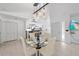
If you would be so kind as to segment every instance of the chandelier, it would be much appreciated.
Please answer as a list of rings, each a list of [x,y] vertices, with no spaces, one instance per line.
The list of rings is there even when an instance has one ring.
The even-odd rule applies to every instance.
[[[46,3],[36,3],[33,5],[34,7],[33,17],[37,20],[44,18],[46,18],[46,14],[47,12],[45,6],[49,4],[48,3],[44,4]]]
[[[43,26],[40,22],[39,24],[39,19],[43,17],[44,15],[45,17],[45,6],[46,4],[35,3],[33,6],[34,6],[34,10],[35,12],[33,14],[32,20],[30,22],[27,26],[26,33],[27,33],[26,38],[26,44],[36,49],[37,53],[36,53],[32,55],[40,56],[41,55],[42,56],[41,52],[40,54],[40,49],[43,47],[47,46],[48,42],[48,38],[47,35],[48,37],[47,33],[47,29],[44,29],[44,24]],[[41,8],[41,9],[40,10],[40,8]]]

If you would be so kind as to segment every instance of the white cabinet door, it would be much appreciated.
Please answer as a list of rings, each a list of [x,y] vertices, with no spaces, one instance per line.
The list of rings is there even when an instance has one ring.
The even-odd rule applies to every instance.
[[[3,24],[3,29],[2,27],[3,31],[2,30],[3,33],[3,41],[7,41],[14,40],[18,38],[18,24],[14,22],[4,21]]]

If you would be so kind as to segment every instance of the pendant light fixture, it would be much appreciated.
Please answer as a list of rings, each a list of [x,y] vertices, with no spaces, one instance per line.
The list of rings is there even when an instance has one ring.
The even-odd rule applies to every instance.
[[[32,6],[34,6],[34,11],[33,15],[36,20],[40,19],[44,19],[46,16],[47,11],[46,13],[46,7],[44,6],[48,5],[48,3],[44,4],[46,3],[36,3]]]

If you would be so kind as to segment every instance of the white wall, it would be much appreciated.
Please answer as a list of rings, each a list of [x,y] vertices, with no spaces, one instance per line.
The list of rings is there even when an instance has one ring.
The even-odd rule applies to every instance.
[[[79,4],[75,3],[77,4],[69,3],[71,4],[65,3],[52,3],[54,4],[49,4],[48,9],[49,7],[50,16],[51,22],[52,34],[53,36],[55,32],[57,31],[62,32],[62,30],[58,31],[60,30],[53,31],[54,28],[57,29],[59,28],[57,27],[52,26],[54,25],[52,24],[57,25],[53,23],[60,23],[60,25],[63,21],[68,20],[69,21],[70,20],[70,16],[73,14],[77,14],[75,13],[79,14]],[[70,33],[65,33],[64,31],[65,35],[65,41],[70,42],[71,42],[71,40],[69,34]],[[54,35],[57,37],[59,36],[57,35],[61,35],[60,37],[62,37],[62,35],[60,34],[62,33],[58,33]],[[56,40],[61,40],[61,38],[60,38]],[[62,25],[59,27],[62,28]]]
[[[1,27],[2,27],[1,30],[1,40],[0,41],[2,42],[7,41],[11,40],[9,35],[6,39],[6,34],[5,33],[8,33],[6,31],[8,30],[9,33],[9,31],[14,33],[15,31],[14,37],[16,36],[16,39],[18,39],[22,36],[23,38],[25,36],[24,27],[24,21],[22,21],[23,19],[22,18],[20,19],[21,18],[18,19],[14,17],[7,15],[3,14],[5,15],[1,15],[0,13],[1,24],[2,22]],[[8,27],[7,29],[5,22],[6,24],[7,22]],[[14,38],[12,39],[15,40]],[[8,25],[9,24],[11,25]],[[12,24],[13,24],[13,25],[12,26]],[[12,27],[9,27],[10,26]],[[7,35],[8,35],[9,34],[7,34]],[[15,34],[16,34],[17,35],[15,35]],[[7,39],[8,39],[9,40],[7,40]]]

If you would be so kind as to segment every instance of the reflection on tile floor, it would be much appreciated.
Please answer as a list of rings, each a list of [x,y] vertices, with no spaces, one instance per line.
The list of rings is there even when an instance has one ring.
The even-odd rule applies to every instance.
[[[55,56],[79,56],[79,44],[67,44],[63,42],[58,42],[57,40],[56,44],[55,48],[56,46],[55,50],[56,48]]]
[[[6,42],[1,44],[0,45],[0,55],[3,56],[23,56],[24,54],[22,47],[22,46],[19,40],[15,41]]]
[[[21,42],[19,40],[15,41],[7,42],[0,44],[0,56],[24,56],[24,52],[23,51]],[[77,44],[67,44],[63,42],[59,42],[57,41],[55,46],[56,52],[55,50],[55,55],[53,56],[79,56],[79,45]],[[27,52],[28,52],[28,51],[27,50]]]

